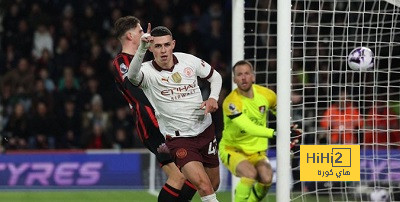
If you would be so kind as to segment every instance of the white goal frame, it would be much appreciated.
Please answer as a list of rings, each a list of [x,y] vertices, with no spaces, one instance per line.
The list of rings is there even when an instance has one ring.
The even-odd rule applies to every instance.
[[[278,46],[277,51],[277,73],[278,77],[277,82],[277,101],[279,104],[277,107],[277,148],[281,148],[277,152],[277,201],[290,201],[290,178],[291,174],[290,157],[290,150],[289,146],[290,138],[290,106],[291,80],[291,60],[287,59],[287,53],[291,53],[291,2],[286,0],[278,0],[277,8],[278,12],[278,19],[277,42]],[[244,59],[244,0],[232,0],[232,65],[238,61]],[[239,179],[232,175],[232,201],[234,201],[234,189]],[[235,84],[232,81],[232,88],[235,88]]]

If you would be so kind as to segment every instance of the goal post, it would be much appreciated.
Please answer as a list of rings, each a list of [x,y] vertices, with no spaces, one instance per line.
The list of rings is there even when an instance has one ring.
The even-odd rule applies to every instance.
[[[291,107],[290,99],[291,91],[291,60],[288,59],[288,53],[291,53],[291,1],[279,0],[277,2],[277,104],[277,147],[276,145],[277,150],[276,185],[276,196],[278,202],[290,201],[290,179],[291,174],[290,155],[290,149],[289,145],[290,139],[290,125],[291,119],[290,115]]]
[[[236,62],[237,62],[244,59],[244,4],[244,0],[232,0],[232,54],[232,58],[231,62],[233,66]],[[239,182],[239,178],[231,174],[231,196],[233,202],[235,198],[234,192],[235,194],[235,188],[238,182]],[[232,89],[236,89],[236,85],[232,78]]]

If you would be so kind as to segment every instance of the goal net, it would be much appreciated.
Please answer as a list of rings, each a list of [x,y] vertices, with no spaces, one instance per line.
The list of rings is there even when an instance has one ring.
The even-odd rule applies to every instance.
[[[361,182],[300,182],[299,177],[299,149],[295,147],[292,162],[292,185],[291,200],[296,201],[372,201],[379,197],[384,201],[400,201],[400,129],[399,101],[400,87],[400,0],[292,0],[291,15],[291,39],[291,52],[287,52],[287,59],[291,61],[292,73],[285,78],[292,81],[291,112],[292,122],[300,125],[304,132],[301,144],[361,144]],[[244,58],[253,63],[256,75],[256,83],[266,86],[276,91],[277,75],[277,0],[246,0],[244,7]],[[347,60],[349,54],[355,47],[369,47],[375,55],[374,69],[365,72],[355,71],[348,67]],[[329,116],[328,110],[335,110],[337,117]],[[275,145],[270,145],[272,151]],[[275,122],[270,123],[273,128]]]

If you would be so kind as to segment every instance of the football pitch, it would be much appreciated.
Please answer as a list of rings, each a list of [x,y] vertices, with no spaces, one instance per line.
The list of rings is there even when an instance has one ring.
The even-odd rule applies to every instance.
[[[85,190],[67,191],[63,190],[51,191],[26,190],[22,191],[0,191],[0,202],[117,202],[157,202],[157,197],[148,193],[147,191],[135,191],[123,190],[119,191],[111,190]],[[217,192],[217,197],[220,202],[231,202],[231,197],[230,192]],[[324,202],[329,202],[328,198],[322,198],[320,197],[318,201],[313,197],[309,197],[293,201],[298,202],[317,202],[315,201]],[[264,199],[263,202],[272,202],[276,200],[275,194],[269,194],[267,199]],[[201,201],[197,193],[192,202],[199,202]]]

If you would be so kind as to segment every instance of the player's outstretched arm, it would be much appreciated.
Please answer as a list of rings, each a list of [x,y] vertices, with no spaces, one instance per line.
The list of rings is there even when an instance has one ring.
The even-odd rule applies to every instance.
[[[242,114],[237,114],[239,115],[232,115],[231,118],[232,122],[236,125],[242,130],[244,130],[249,134],[260,137],[271,138],[273,137],[275,131],[273,129],[260,126],[251,121],[246,115]]]
[[[153,37],[148,33],[146,33],[142,35],[138,49],[135,54],[129,66],[129,71],[128,69],[127,75],[128,79],[135,85],[139,85],[143,78],[143,74],[141,73],[140,72],[141,65],[143,61],[144,56],[152,41],[153,41]]]

